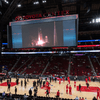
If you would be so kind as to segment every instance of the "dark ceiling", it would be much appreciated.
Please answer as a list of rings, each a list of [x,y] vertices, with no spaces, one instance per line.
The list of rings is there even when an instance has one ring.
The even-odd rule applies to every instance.
[[[47,1],[46,3],[42,3],[42,0],[38,0],[39,1],[39,4],[35,5],[33,4],[36,0],[8,0],[9,2],[9,4],[7,4],[2,0],[2,8],[1,6],[2,15],[0,15],[0,23],[2,30],[6,29],[7,24],[15,18],[16,16],[21,15],[33,14],[37,14],[41,13],[42,14],[48,12],[53,12],[58,11],[69,10],[69,13],[72,14],[78,14],[79,16],[79,31],[91,31],[98,30],[100,29],[100,25],[99,23],[95,24],[90,24],[90,20],[91,22],[93,18],[96,18],[100,16],[100,0],[45,0]],[[21,7],[17,7],[18,4],[21,4]]]

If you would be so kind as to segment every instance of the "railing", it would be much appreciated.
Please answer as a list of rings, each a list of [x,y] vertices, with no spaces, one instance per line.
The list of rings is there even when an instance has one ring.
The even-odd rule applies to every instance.
[[[100,63],[97,58],[96,56],[96,60],[100,66]]]
[[[18,63],[21,58],[20,56],[19,58],[13,66],[11,70],[8,72],[11,72],[15,67]]]
[[[28,66],[29,66],[39,57],[35,57],[30,63]],[[22,74],[24,72],[26,72],[24,71],[28,68],[27,67],[22,71],[19,73]]]
[[[69,64],[67,74],[68,77],[70,74],[71,64],[70,66],[71,60],[71,56],[69,56]]]
[[[97,76],[96,72],[95,71],[94,67],[91,60],[89,56],[88,57],[89,61],[93,72],[93,75]]]
[[[17,71],[27,63],[31,58],[29,58],[26,62],[19,67],[16,71]]]
[[[47,64],[46,65],[46,66],[43,71],[41,75],[42,76],[45,72],[53,56],[52,54],[49,59]]]

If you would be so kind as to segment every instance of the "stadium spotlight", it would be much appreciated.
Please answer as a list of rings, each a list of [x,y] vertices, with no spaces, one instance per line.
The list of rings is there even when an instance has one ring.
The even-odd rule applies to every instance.
[[[93,19],[92,22],[93,23],[96,21]]]
[[[39,1],[37,1],[32,3],[35,5],[36,4],[39,4]]]
[[[46,0],[42,0],[42,3],[46,3]]]
[[[10,3],[6,0],[3,1],[8,4]]]
[[[100,18],[97,18],[96,21],[96,23],[100,22]]]
[[[99,21],[98,17],[96,20],[96,23],[100,22]]]
[[[16,5],[19,7],[21,7],[21,4]]]

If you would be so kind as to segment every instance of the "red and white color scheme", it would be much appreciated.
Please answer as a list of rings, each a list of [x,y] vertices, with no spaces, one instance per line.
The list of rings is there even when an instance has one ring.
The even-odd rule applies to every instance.
[[[40,18],[45,17],[55,16],[66,15],[64,14],[69,15],[69,10],[65,10],[67,11],[58,11],[54,13],[55,12],[49,13],[51,12],[47,13],[42,14],[44,15],[40,14],[36,14],[23,16],[16,16],[15,19],[17,21],[25,20],[32,19]]]
[[[74,81],[74,89],[76,86],[76,81]]]
[[[68,78],[68,82],[70,85],[70,78],[68,76],[67,80]]]
[[[91,78],[89,77],[88,76],[89,82],[91,82]]]
[[[69,86],[69,95],[72,95],[72,88],[73,87]]]
[[[68,95],[68,85],[66,85],[66,92]]]
[[[97,90],[97,100],[99,100],[100,98],[100,90],[98,88]]]
[[[59,84],[61,84],[61,78],[59,78]]]
[[[87,77],[85,80],[87,84],[88,82]]]

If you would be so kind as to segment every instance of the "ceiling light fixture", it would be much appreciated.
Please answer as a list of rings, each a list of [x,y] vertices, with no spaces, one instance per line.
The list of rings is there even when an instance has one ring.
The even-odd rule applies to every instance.
[[[21,7],[21,4],[16,5],[19,7]]]

